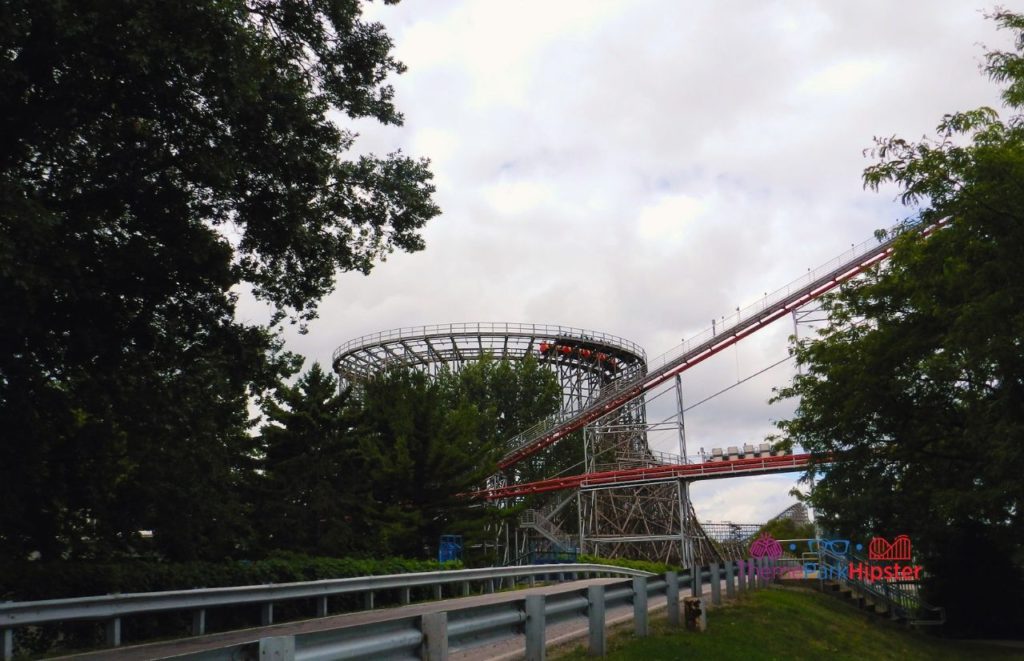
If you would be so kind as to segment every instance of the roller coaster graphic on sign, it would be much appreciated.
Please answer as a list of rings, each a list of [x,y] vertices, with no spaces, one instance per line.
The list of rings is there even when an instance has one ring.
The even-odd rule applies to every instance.
[[[869,544],[869,559],[874,560],[897,561],[899,560],[910,561],[912,553],[911,541],[908,535],[898,535],[892,543],[881,537],[874,537]]]

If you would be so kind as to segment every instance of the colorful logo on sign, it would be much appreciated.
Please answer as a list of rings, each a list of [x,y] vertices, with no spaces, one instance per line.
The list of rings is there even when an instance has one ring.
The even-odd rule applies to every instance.
[[[750,551],[752,557],[778,559],[784,554],[780,543],[768,533],[764,533],[754,541],[751,546]]]
[[[920,580],[921,565],[902,565],[897,561],[911,561],[912,547],[909,535],[899,535],[891,542],[882,537],[873,537],[868,546],[869,562],[854,562],[845,560],[850,544],[850,540],[809,540],[808,545],[811,551],[818,553],[822,562],[807,561],[803,563],[804,578],[816,573],[819,578],[841,580],[855,579],[867,582],[875,582],[883,580]],[[863,549],[863,544],[856,544],[856,551]],[[832,562],[826,562],[831,555]],[[836,556],[843,556],[842,560]]]
[[[907,535],[898,535],[892,543],[881,537],[874,537],[869,544],[869,559],[876,560],[899,561],[899,560],[908,561],[911,559],[911,541]]]

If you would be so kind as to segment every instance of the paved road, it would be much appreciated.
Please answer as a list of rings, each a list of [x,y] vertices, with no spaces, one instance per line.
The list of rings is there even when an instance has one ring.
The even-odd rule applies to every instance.
[[[520,599],[527,594],[553,594],[581,589],[591,585],[606,585],[630,581],[622,578],[605,578],[568,582],[504,592],[413,604],[408,606],[335,615],[326,617],[221,633],[210,634],[171,641],[137,646],[104,649],[100,651],[64,657],[60,659],[89,660],[144,661],[166,658],[234,645],[257,641],[261,638],[328,630],[428,613],[455,610],[463,607],[500,603]],[[452,649],[450,656],[454,659],[491,659],[505,652],[495,650],[490,655],[478,656],[471,650]],[[519,636],[518,645],[521,651],[524,646],[523,637]],[[557,635],[551,626],[549,636]],[[608,613],[609,623],[614,615]]]

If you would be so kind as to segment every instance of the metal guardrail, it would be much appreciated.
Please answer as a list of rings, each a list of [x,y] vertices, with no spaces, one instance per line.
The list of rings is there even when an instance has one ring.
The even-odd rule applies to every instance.
[[[728,596],[766,586],[774,576],[767,558],[700,567],[698,571],[637,576],[620,583],[595,586],[548,595],[530,594],[501,603],[472,606],[408,617],[399,616],[383,621],[324,631],[255,639],[247,642],[175,657],[183,661],[235,661],[239,659],[273,659],[281,661],[315,661],[382,658],[445,660],[451,651],[469,649],[485,644],[521,636],[525,637],[525,659],[544,659],[548,626],[574,620],[587,623],[590,654],[603,655],[607,652],[606,613],[608,609],[631,604],[634,633],[645,637],[649,631],[649,599],[665,596],[667,617],[671,626],[681,625],[679,607],[681,590],[689,587],[692,595],[702,595],[704,582],[710,582],[712,603],[720,604],[723,597],[721,587],[724,580]],[[561,565],[562,571],[571,571],[572,565]]]
[[[531,585],[537,577],[623,576],[624,582],[545,595],[530,594],[501,603],[485,604],[414,616],[402,616],[400,609],[382,621],[300,634],[263,638],[173,657],[205,661],[272,658],[286,661],[291,659],[446,658],[449,648],[466,648],[525,633],[527,658],[539,658],[545,645],[545,626],[575,618],[589,619],[590,644],[604,650],[605,609],[628,603],[633,605],[634,626],[640,636],[647,633],[648,598],[665,595],[669,621],[678,624],[680,588],[690,587],[691,594],[702,595],[705,582],[710,582],[712,602],[721,604],[723,580],[727,597],[767,584],[773,574],[766,559],[733,562],[658,576],[648,572],[599,564],[562,564],[527,567],[507,567],[319,581],[304,583],[135,594],[0,604],[0,620],[4,634],[3,658],[12,659],[14,627],[80,620],[117,620],[123,616],[255,603],[271,604],[284,599],[319,597],[372,590],[398,589],[480,581],[494,581],[502,579],[530,579]]]
[[[232,607],[249,604],[261,604],[261,620],[264,625],[273,624],[273,603],[299,599],[317,598],[317,616],[327,616],[327,597],[365,593],[367,607],[372,609],[374,592],[398,590],[403,603],[409,603],[412,589],[432,588],[434,598],[441,599],[443,586],[461,584],[463,594],[468,594],[471,583],[482,583],[485,590],[494,591],[496,581],[529,579],[532,583],[537,577],[565,572],[598,573],[630,577],[650,574],[638,570],[594,564],[557,564],[473,569],[387,575],[278,584],[109,595],[64,599],[0,603],[0,641],[4,661],[11,659],[14,652],[14,630],[19,627],[79,621],[105,621],[109,646],[120,645],[120,618],[129,616],[177,611],[193,612],[193,635],[205,634],[205,611],[211,608]]]

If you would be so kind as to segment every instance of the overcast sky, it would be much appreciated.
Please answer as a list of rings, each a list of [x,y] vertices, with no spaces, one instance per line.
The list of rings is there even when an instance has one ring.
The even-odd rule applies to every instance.
[[[560,324],[605,331],[639,342],[653,358],[709,326],[711,321],[776,289],[909,214],[894,203],[894,189],[875,194],[862,188],[861,175],[873,137],[896,134],[914,140],[931,133],[943,113],[998,103],[997,88],[978,73],[983,47],[1008,47],[1008,37],[981,14],[992,7],[967,1],[673,2],[408,0],[397,6],[370,5],[367,14],[385,25],[408,72],[391,80],[406,124],[398,128],[358,122],[357,150],[382,154],[398,149],[431,159],[441,214],[425,228],[426,251],[394,255],[368,275],[344,274],[307,335],[288,334],[288,348],[327,365],[334,347],[358,335],[396,327],[448,322],[495,321]],[[789,361],[691,410],[685,418],[690,449],[761,442],[793,404],[768,405],[772,387],[786,384],[794,369]],[[700,482],[691,490],[700,519],[760,522],[789,506],[794,476]],[[786,319],[684,375],[684,399],[692,404],[786,357],[792,319]],[[674,434],[653,436],[655,449],[675,450]],[[652,419],[669,414],[664,396],[649,407]]]

